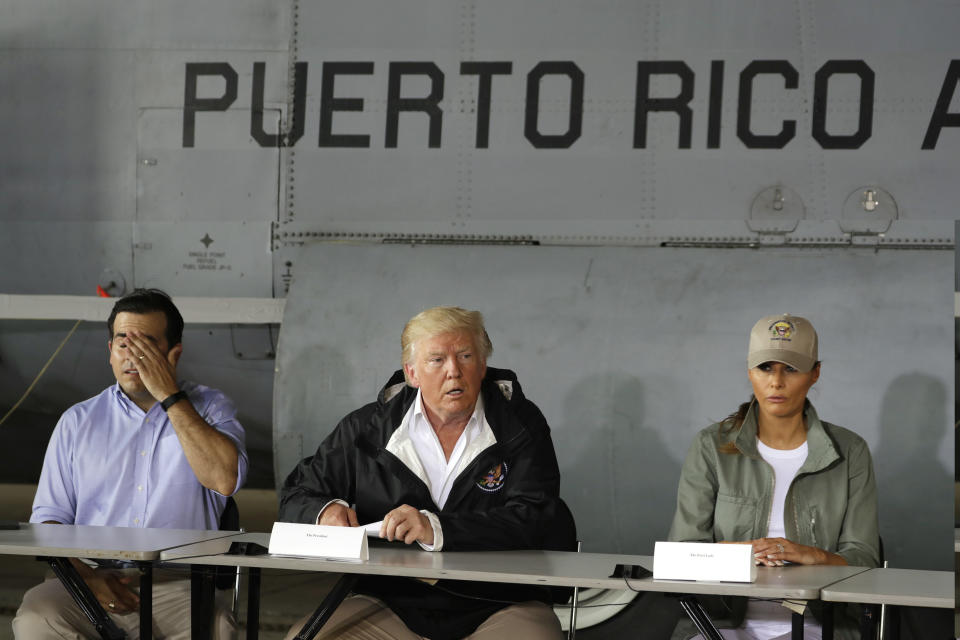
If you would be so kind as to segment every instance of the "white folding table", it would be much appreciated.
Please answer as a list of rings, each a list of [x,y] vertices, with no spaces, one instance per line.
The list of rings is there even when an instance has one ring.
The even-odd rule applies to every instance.
[[[251,568],[251,587],[247,595],[254,599],[259,583],[259,571],[264,568],[339,573],[349,576],[368,574],[422,578],[610,589],[738,596],[761,598],[816,600],[824,587],[868,570],[864,567],[834,566],[811,566],[761,567],[755,583],[669,581],[646,578],[628,580],[610,577],[617,564],[636,565],[648,568],[653,566],[653,556],[543,551],[426,552],[397,543],[388,545],[372,544],[368,561],[358,562],[319,558],[297,558],[272,555],[223,555],[233,543],[265,549],[270,545],[268,533],[245,533],[228,538],[181,546],[161,553],[161,561],[208,566],[238,566]],[[325,603],[331,611],[349,591],[345,584],[336,586]],[[248,638],[256,638],[255,625],[248,624]],[[248,610],[254,613],[258,607],[258,601],[251,599]],[[200,640],[207,631],[195,630],[194,640]],[[797,614],[800,624],[802,635],[802,616]]]
[[[52,524],[20,524],[19,529],[0,529],[0,554],[37,556],[46,558],[57,576],[64,584],[74,599],[104,638],[122,638],[126,635],[112,622],[68,559],[83,558],[127,561],[134,563],[143,572],[140,589],[140,638],[150,640],[152,633],[152,567],[164,550],[183,545],[230,536],[236,532],[220,531],[114,527]]]

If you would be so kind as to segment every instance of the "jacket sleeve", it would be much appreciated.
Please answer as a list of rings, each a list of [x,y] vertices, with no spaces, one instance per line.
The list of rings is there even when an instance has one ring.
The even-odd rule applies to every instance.
[[[490,508],[438,514],[443,532],[445,551],[526,549],[556,547],[556,540],[576,539],[572,521],[567,524],[557,517],[560,475],[550,431],[545,419],[535,405],[528,402],[525,424],[533,426],[529,430],[534,438],[510,457],[509,480],[502,489],[506,492],[502,505]]]
[[[714,515],[718,489],[715,459],[717,454],[715,444],[708,429],[700,432],[691,445],[682,468],[677,493],[677,506],[668,537],[672,541],[699,542],[715,542],[714,530]]]
[[[341,422],[329,436],[323,440],[315,454],[302,460],[287,477],[281,491],[278,521],[314,524],[321,509],[332,500],[340,499],[352,504],[355,498],[356,457],[351,428],[352,414]]]
[[[875,567],[880,565],[879,550],[878,513],[877,491],[871,455],[866,442],[859,438],[849,452],[848,503],[844,515],[836,552],[845,559],[849,565]]]

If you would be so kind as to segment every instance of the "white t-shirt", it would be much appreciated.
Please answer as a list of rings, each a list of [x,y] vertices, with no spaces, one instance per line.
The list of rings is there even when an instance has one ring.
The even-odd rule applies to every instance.
[[[758,451],[763,459],[773,468],[775,479],[768,532],[766,537],[785,537],[784,512],[785,501],[788,490],[796,474],[807,458],[808,448],[806,440],[801,446],[791,450],[774,449],[764,444],[757,438]],[[728,638],[767,640],[790,637],[792,612],[778,602],[750,600],[748,604],[743,628],[734,631],[742,631],[744,635],[731,634]],[[804,623],[804,638],[810,640],[819,640],[821,633],[820,627],[807,610]]]
[[[783,450],[771,448],[757,438],[758,451],[763,459],[772,466],[775,476],[775,481],[769,526],[767,537],[785,537],[784,514],[784,508],[786,496],[791,483],[797,472],[806,460],[808,453],[808,446],[805,440],[800,447],[790,450]]]

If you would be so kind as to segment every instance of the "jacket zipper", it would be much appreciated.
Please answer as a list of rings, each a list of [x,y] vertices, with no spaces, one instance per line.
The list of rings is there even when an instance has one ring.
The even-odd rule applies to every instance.
[[[764,532],[765,537],[770,535],[770,527],[772,520],[772,512],[775,493],[775,486],[776,480],[773,468],[768,462],[760,457],[761,461],[767,466],[770,472],[770,497],[768,509],[766,528]]]

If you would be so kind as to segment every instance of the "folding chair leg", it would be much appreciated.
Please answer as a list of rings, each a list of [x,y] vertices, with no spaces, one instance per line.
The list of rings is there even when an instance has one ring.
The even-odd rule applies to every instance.
[[[567,636],[568,640],[575,640],[576,633],[577,615],[579,591],[579,587],[574,587],[572,597],[570,617]],[[577,553],[581,552],[582,542],[578,540],[577,543]]]

